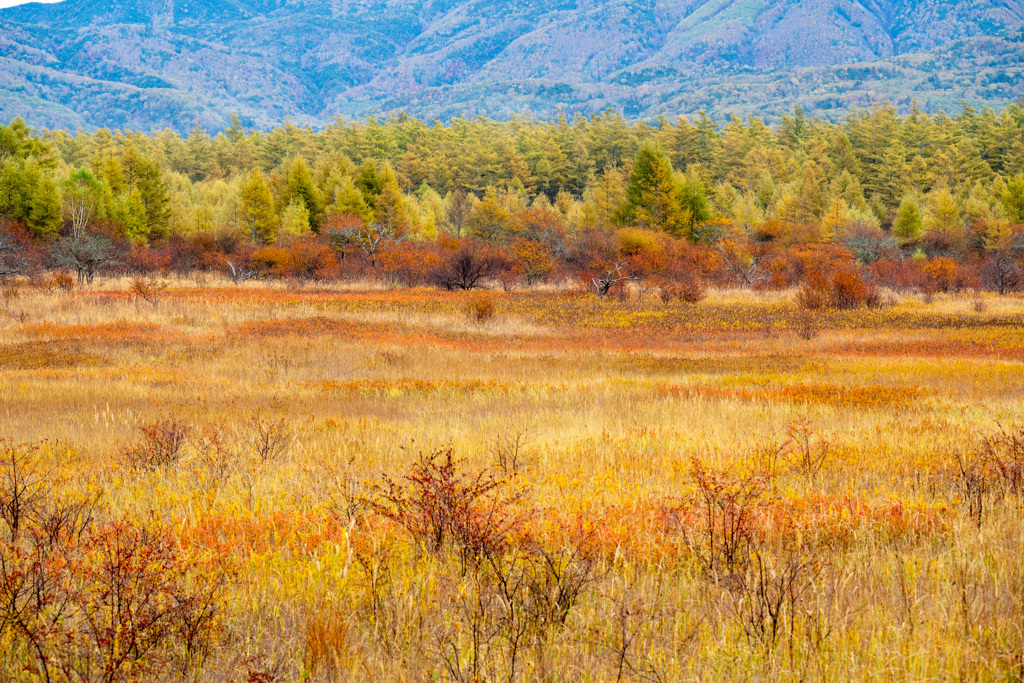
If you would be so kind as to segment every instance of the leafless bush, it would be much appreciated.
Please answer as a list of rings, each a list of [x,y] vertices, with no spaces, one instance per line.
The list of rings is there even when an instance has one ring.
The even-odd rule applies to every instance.
[[[989,464],[993,472],[1005,487],[1009,494],[1024,498],[1024,426],[1017,425],[1007,428],[1000,426],[998,433],[984,439],[981,445],[982,456]]]
[[[800,308],[795,319],[794,326],[797,336],[806,341],[816,338],[820,333],[820,326],[817,315],[811,310],[806,308]]]
[[[622,595],[616,595],[610,600],[612,612],[607,622],[610,637],[603,645],[610,652],[616,682],[628,677],[657,682],[666,680],[651,656],[650,642],[644,637],[645,633],[659,629],[667,622],[671,623],[678,611],[665,605],[660,590],[651,597],[637,591],[627,591]],[[692,629],[689,633],[673,634],[674,643],[692,640],[696,634]]]
[[[679,279],[661,281],[659,288],[659,296],[664,303],[668,303],[675,299],[689,303],[698,303],[707,297],[707,284],[703,279],[696,275],[691,274]]]
[[[136,298],[145,301],[153,306],[154,308],[158,307],[169,284],[163,281],[157,281],[141,277],[137,277],[132,280],[130,291]]]
[[[795,639],[803,635],[801,619],[810,616],[805,613],[805,601],[823,571],[823,564],[814,558],[804,556],[799,551],[789,550],[777,555],[759,551],[754,553],[752,562],[737,585],[738,601],[731,607],[750,644],[766,653],[774,650],[780,638],[787,637],[792,645]],[[827,631],[818,630],[818,637],[827,636]]]
[[[628,280],[629,276],[624,269],[624,263],[615,263],[609,268],[591,278],[591,284],[598,296],[605,297],[610,293],[618,286],[620,286]]]
[[[0,543],[0,638],[7,649],[0,665],[4,678],[52,681],[114,682],[158,679],[187,671],[197,671],[207,656],[222,613],[221,596],[228,576],[224,572],[200,570],[168,534],[155,525],[126,523],[97,521],[97,497],[77,497],[57,488],[49,472],[42,468],[36,448],[6,444],[2,446],[6,477],[0,483],[0,500],[11,535]]]
[[[953,464],[948,470],[948,474],[958,495],[960,503],[967,509],[969,515],[979,528],[982,524],[989,497],[995,482],[990,463],[979,452],[965,452],[957,450],[953,454]]]
[[[465,560],[477,561],[482,553],[496,553],[505,548],[511,534],[522,525],[523,517],[514,509],[524,495],[506,481],[485,470],[465,472],[463,463],[454,457],[452,448],[420,455],[408,473],[398,481],[386,476],[366,502],[374,511],[405,528],[415,540],[432,552],[439,552],[449,545],[454,545]]]
[[[513,477],[522,471],[528,464],[528,457],[526,451],[530,443],[529,433],[524,427],[509,429],[500,434],[495,441],[492,450],[494,463],[507,479]]]
[[[535,544],[517,546],[501,551],[490,548],[484,549],[481,562],[473,567],[470,574],[471,590],[461,593],[452,608],[444,607],[445,613],[453,618],[437,635],[438,655],[450,677],[455,680],[516,680],[520,676],[523,652],[531,647],[540,651],[554,633],[564,628],[571,613],[590,585],[596,580],[594,559],[589,551],[589,537],[583,534],[567,546],[556,550],[547,549]]]
[[[812,427],[809,421],[805,419],[799,419],[789,423],[787,427],[787,439],[785,443],[788,457],[794,471],[808,483],[817,477],[832,452],[833,445]]]
[[[205,428],[191,437],[190,442],[195,452],[198,463],[211,477],[218,484],[223,483],[228,477],[231,471],[237,464],[239,460],[239,454],[237,448],[224,428],[218,425]]]
[[[162,420],[139,427],[142,437],[122,450],[122,458],[132,469],[150,469],[171,466],[177,463],[183,455],[183,450],[191,431],[190,427],[176,420]]]
[[[767,480],[763,474],[755,473],[733,476],[707,468],[696,457],[691,462],[690,475],[695,487],[694,493],[676,510],[671,511],[671,516],[683,530],[685,543],[707,576],[733,575],[747,566],[756,540],[755,524],[764,501]]]
[[[257,463],[265,464],[277,461],[284,455],[294,439],[294,435],[287,420],[283,418],[275,421],[256,414],[247,420],[248,442]]]

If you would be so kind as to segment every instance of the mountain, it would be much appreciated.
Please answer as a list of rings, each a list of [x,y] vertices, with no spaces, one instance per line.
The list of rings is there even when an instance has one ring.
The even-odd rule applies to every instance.
[[[264,127],[289,118],[300,124],[320,124],[335,116],[358,117],[403,111],[422,117],[553,115],[561,108],[567,113],[591,113],[615,106],[631,117],[673,116],[704,110],[716,115],[754,112],[771,119],[799,104],[815,115],[836,117],[850,108],[888,99],[906,109],[915,100],[926,111],[959,109],[958,101],[995,106],[1024,96],[1024,0],[518,0],[139,0],[66,0],[58,4],[28,4],[0,11],[0,120],[20,115],[38,127],[190,128],[194,122],[212,129],[222,128],[234,110],[246,125]]]

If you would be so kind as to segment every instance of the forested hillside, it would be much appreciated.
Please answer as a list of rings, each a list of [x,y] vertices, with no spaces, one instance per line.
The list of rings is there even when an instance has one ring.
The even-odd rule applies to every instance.
[[[70,268],[87,280],[103,269],[245,271],[247,277],[376,277],[407,284],[430,282],[445,259],[469,251],[484,264],[481,276],[502,276],[507,284],[614,272],[624,280],[667,275],[738,281],[745,285],[790,286],[807,275],[786,253],[811,247],[839,262],[876,266],[873,277],[888,284],[920,285],[916,269],[935,258],[951,269],[943,286],[992,286],[1002,290],[1022,284],[1020,259],[1024,251],[1024,106],[1013,104],[1000,111],[967,109],[957,116],[897,115],[891,107],[859,110],[837,125],[806,117],[799,110],[772,129],[754,116],[719,128],[709,118],[663,120],[657,125],[631,124],[616,113],[547,122],[519,118],[507,123],[459,119],[445,125],[404,117],[360,123],[337,122],[320,131],[288,124],[266,134],[235,125],[213,138],[197,126],[186,138],[175,134],[34,132],[18,119],[0,130],[0,209],[7,231],[3,252],[8,275],[43,266]]]
[[[184,133],[194,120],[214,131],[228,126],[228,111],[237,111],[244,123],[265,128],[285,122],[326,124],[334,114],[358,118],[404,111],[416,116],[443,119],[480,115],[504,119],[520,114],[552,118],[560,107],[570,114],[594,114],[613,105],[631,118],[697,113],[755,113],[775,120],[798,103],[811,113],[838,119],[853,108],[887,100],[908,114],[914,100],[927,112],[952,111],[963,98],[973,106],[996,106],[1024,95],[1021,60],[1024,13],[1020,0],[904,0],[784,2],[777,0],[561,0],[554,2],[445,1],[293,2],[68,0],[54,5],[31,4],[0,11],[0,113],[7,120],[18,114],[37,127],[173,128]]]

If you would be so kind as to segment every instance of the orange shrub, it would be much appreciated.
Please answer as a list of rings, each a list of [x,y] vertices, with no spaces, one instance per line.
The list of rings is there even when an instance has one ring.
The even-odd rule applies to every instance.
[[[390,281],[409,287],[421,285],[427,281],[432,271],[441,266],[441,258],[432,250],[417,247],[407,244],[401,244],[397,247],[382,254],[379,260],[380,267]]]
[[[254,252],[251,257],[253,267],[261,277],[286,277],[293,271],[293,255],[287,250],[277,245],[267,245]]]
[[[843,310],[857,308],[863,305],[874,306],[879,304],[879,295],[874,284],[864,279],[860,273],[852,267],[847,266],[830,273],[817,271],[808,276],[797,295],[796,302],[801,308],[812,310],[823,308],[833,308]]]

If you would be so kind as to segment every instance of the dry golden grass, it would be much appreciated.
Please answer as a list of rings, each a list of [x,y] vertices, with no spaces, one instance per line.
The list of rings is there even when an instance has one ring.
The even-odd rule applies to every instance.
[[[889,295],[882,309],[821,313],[819,336],[805,341],[795,333],[792,293],[714,292],[701,304],[613,301],[554,291],[494,294],[495,318],[481,323],[465,313],[472,294],[335,287],[307,290],[274,285],[172,280],[157,306],[134,298],[123,278],[66,295],[23,289],[0,313],[0,434],[21,443],[48,439],[54,463],[72,489],[103,492],[103,513],[113,518],[158,519],[185,548],[230,562],[234,576],[224,606],[226,617],[200,680],[752,680],[1020,680],[1024,673],[1024,536],[1021,495],[993,483],[980,521],[972,515],[955,471],[956,453],[974,453],[985,436],[1024,420],[1024,298],[988,296],[980,313],[972,296],[939,296],[928,305],[918,297]],[[453,545],[432,552],[366,506],[383,474],[400,479],[420,454],[451,447],[467,469],[499,472],[498,450],[521,433],[515,509],[525,517],[513,541],[566,559],[569,547],[586,556],[587,579],[562,620],[528,622],[511,660],[509,602],[494,597],[495,571],[468,568]],[[694,458],[727,481],[755,475],[763,489],[750,509],[749,556],[738,568],[700,567],[701,531]],[[146,424],[175,419],[192,431],[176,465],[131,470],[123,454]],[[276,424],[283,419],[281,451],[262,456],[254,444],[254,425]],[[778,635],[766,638],[760,598],[782,589]],[[787,432],[804,423],[820,463],[803,465]],[[214,433],[227,445],[222,453],[210,446]]]

